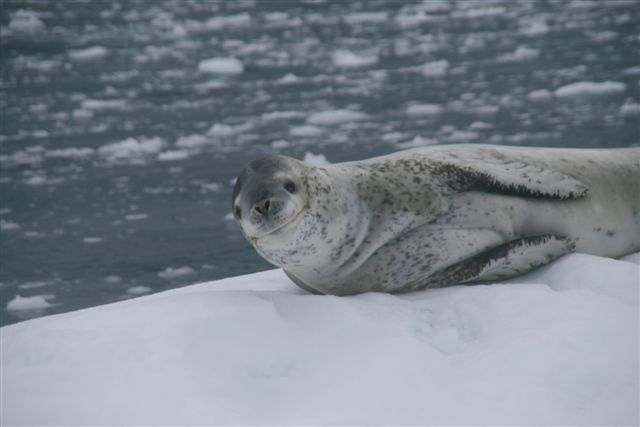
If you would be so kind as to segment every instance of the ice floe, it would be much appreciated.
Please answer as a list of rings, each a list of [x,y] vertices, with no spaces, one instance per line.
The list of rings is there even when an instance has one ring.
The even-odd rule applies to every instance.
[[[329,110],[311,114],[307,119],[307,123],[314,125],[334,125],[364,120],[367,118],[367,115],[361,112],[347,109],[338,109],[334,110]]]
[[[562,98],[567,98],[583,96],[594,96],[623,93],[626,89],[626,83],[614,81],[594,82],[586,82],[577,82],[560,87],[554,92],[557,97]]]
[[[230,57],[220,57],[218,58],[213,58],[201,61],[198,65],[198,70],[202,72],[225,75],[234,75],[241,74],[244,70],[244,65],[240,60]]]
[[[75,49],[70,50],[68,54],[71,59],[77,61],[89,61],[99,59],[105,57],[108,53],[107,49],[102,46],[93,46],[85,48]]]

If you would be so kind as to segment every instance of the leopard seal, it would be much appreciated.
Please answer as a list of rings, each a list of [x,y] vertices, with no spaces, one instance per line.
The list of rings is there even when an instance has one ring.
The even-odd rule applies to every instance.
[[[315,293],[345,295],[371,291],[400,292],[454,284],[493,281],[525,273],[572,251],[616,258],[640,250],[640,148],[590,149],[534,148],[463,144],[425,147],[359,161],[320,166],[312,166],[286,156],[270,156],[250,162],[237,178],[232,199],[234,215],[244,235],[262,257],[283,269],[298,286]]]

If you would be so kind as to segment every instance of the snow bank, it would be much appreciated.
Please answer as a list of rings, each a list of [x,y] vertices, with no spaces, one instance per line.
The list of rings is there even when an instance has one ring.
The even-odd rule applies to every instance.
[[[235,58],[230,57],[228,58],[213,58],[201,61],[198,66],[198,71],[203,72],[217,74],[230,75],[241,74],[244,70],[244,66],[242,62]]]
[[[312,296],[293,286],[280,269],[206,283],[90,309],[32,320],[1,328],[2,425],[258,424],[352,424],[618,425],[638,423],[638,295],[639,267],[632,263],[574,253],[527,276],[503,284],[453,287],[401,295],[367,294],[352,297]]]
[[[578,82],[563,86],[555,90],[555,95],[561,98],[565,98],[581,96],[595,96],[620,93],[626,91],[626,86],[623,82],[608,81],[603,82]]]

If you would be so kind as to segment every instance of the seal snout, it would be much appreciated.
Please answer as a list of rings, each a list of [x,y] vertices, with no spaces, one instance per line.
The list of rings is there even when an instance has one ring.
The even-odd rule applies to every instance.
[[[281,199],[270,197],[261,200],[254,204],[252,210],[252,215],[254,212],[258,215],[266,219],[275,215],[283,209],[284,203]]]

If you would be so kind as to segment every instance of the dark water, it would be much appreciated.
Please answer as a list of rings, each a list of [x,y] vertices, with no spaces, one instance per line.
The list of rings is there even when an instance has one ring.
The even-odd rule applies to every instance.
[[[0,144],[0,270],[1,324],[96,305],[197,282],[268,269],[269,265],[253,252],[229,217],[232,181],[244,164],[265,153],[281,153],[301,158],[308,153],[325,155],[330,162],[363,158],[417,145],[466,142],[539,146],[616,147],[639,144],[640,3],[633,1],[438,1],[416,2],[378,1],[114,1],[76,2],[3,0],[0,13],[1,121]],[[577,82],[589,82],[553,93],[558,88]],[[201,62],[213,58],[227,58],[213,63]],[[313,114],[333,110],[327,117]]]

